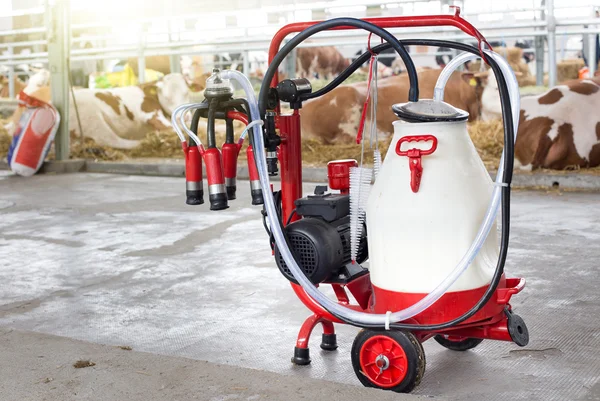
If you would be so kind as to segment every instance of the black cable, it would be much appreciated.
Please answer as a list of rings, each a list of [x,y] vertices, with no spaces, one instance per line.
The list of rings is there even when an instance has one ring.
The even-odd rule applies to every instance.
[[[190,126],[190,130],[197,135],[198,135],[198,130],[200,117],[202,116],[202,109],[198,108],[200,109],[196,109],[193,115]],[[197,146],[197,145],[193,138],[189,137],[188,142],[188,143],[190,147]]]
[[[304,94],[300,96],[300,101],[304,101],[325,95],[341,84],[363,65],[371,56],[371,52],[368,51],[363,53],[352,62],[349,66],[330,82],[325,86],[315,92]],[[385,43],[376,46],[371,49],[373,53],[378,54],[392,47],[389,43]]]
[[[219,101],[216,98],[211,100],[209,106],[208,110],[207,133],[207,145],[208,149],[217,147],[216,146],[215,129],[215,113],[216,113]]]
[[[502,188],[501,199],[502,216],[501,245],[495,273],[486,291],[480,300],[468,311],[459,317],[445,323],[430,325],[425,325],[394,323],[390,324],[390,328],[401,330],[426,330],[430,331],[443,330],[460,324],[474,315],[491,299],[495,292],[503,274],[509,243],[510,219],[510,185],[512,180],[514,157],[514,130],[512,122],[512,114],[508,88],[499,65],[491,58],[487,59],[498,81],[502,112],[504,117],[504,149],[505,153],[504,164],[504,170],[502,182],[508,185]],[[419,39],[421,40],[405,40],[401,42],[408,45],[443,46],[480,55],[479,50],[469,45],[440,40]],[[324,308],[335,317],[347,324],[362,328],[379,329],[385,329],[384,325],[371,325],[359,324],[336,314]],[[292,249],[287,236],[283,235],[289,248]],[[376,47],[380,51],[384,49],[385,44]],[[280,216],[278,221],[282,229],[284,229]],[[261,89],[261,95],[263,92],[264,85]]]
[[[229,144],[233,144],[234,142],[234,131],[233,120],[229,118],[226,118],[226,138],[225,143]]]
[[[281,191],[273,191],[272,195],[274,199],[275,207],[277,215],[277,220],[281,223],[282,217],[282,195]],[[265,206],[263,203],[263,208],[261,212],[263,219],[263,225],[269,236],[269,243],[272,250],[274,249],[275,242],[274,237],[271,230],[267,227],[266,218],[268,214]],[[296,209],[294,209],[295,214]],[[289,219],[288,222],[289,225]]]
[[[265,74],[259,95],[259,108],[261,116],[264,116],[267,108],[267,101],[271,81],[277,71],[279,66],[285,57],[296,47],[302,42],[311,36],[321,31],[343,26],[348,26],[363,29],[377,35],[390,44],[403,60],[407,69],[410,83],[409,101],[418,101],[419,96],[418,91],[418,78],[415,66],[407,51],[397,38],[386,30],[366,21],[353,18],[334,18],[314,25],[302,31],[296,35],[280,49],[271,62]]]
[[[290,213],[290,214],[286,223],[286,226],[290,224],[293,217],[293,216],[297,214],[297,210],[295,207]]]
[[[363,53],[358,57],[342,72],[324,87],[315,92],[305,94],[300,96],[300,101],[304,101],[325,95],[341,84],[365,63],[371,56],[371,52],[368,51]],[[372,48],[372,53],[379,54],[391,48],[390,43],[383,43]],[[399,40],[405,46],[415,45],[414,40]],[[463,46],[471,46],[479,55],[479,51],[476,47],[468,45]],[[438,42],[447,44],[454,42],[442,41]],[[470,50],[464,50],[467,51],[474,53]]]

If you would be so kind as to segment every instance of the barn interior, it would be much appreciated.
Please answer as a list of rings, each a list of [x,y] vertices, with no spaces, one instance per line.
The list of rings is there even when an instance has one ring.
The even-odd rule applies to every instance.
[[[591,0],[504,0],[332,0],[172,1],[6,0],[0,12],[0,343],[0,399],[39,400],[167,400],[437,399],[442,400],[600,400],[600,297],[596,289],[600,231],[600,5]],[[475,348],[456,353],[435,338],[415,329],[424,361],[415,388],[383,387],[376,371],[371,377],[355,352],[360,326],[335,322],[334,350],[326,347],[327,321],[300,337],[313,310],[299,294],[298,283],[286,277],[267,211],[259,158],[264,152],[266,169],[274,159],[280,170],[269,177],[282,226],[307,219],[281,194],[293,185],[300,200],[321,196],[323,189],[352,199],[352,187],[336,187],[327,163],[352,159],[372,170],[399,154],[397,104],[411,102],[412,70],[418,75],[420,99],[435,99],[444,69],[462,56],[462,51],[441,45],[448,40],[473,49],[475,57],[458,67],[445,84],[444,101],[454,109],[466,110],[465,141],[483,172],[489,194],[502,192],[502,200],[492,233],[502,242],[505,228],[510,228],[505,277],[525,277],[505,310],[509,321],[513,309],[527,322],[528,342],[523,347],[510,334],[509,322],[501,335],[482,328]],[[324,22],[338,18],[366,19],[382,25],[404,47],[412,62],[407,64],[391,46],[374,56],[372,50],[385,42],[380,36],[356,29],[323,30],[298,44],[271,70],[273,55],[303,30],[292,30],[272,52],[273,38],[290,24]],[[476,39],[454,26],[402,26],[395,17],[458,16],[477,28],[513,74],[497,80]],[[252,107],[243,106],[281,82],[325,92],[322,97],[289,100],[281,85],[274,119],[248,129]],[[227,101],[242,99],[235,118],[229,109],[210,126],[210,114],[198,112],[221,80],[231,79]],[[232,181],[213,181],[203,143],[210,149],[236,144]],[[292,163],[268,143],[271,131],[285,138],[282,115],[298,115],[298,140]],[[30,167],[18,159],[38,110],[51,111],[47,131],[33,148],[37,152]],[[353,293],[345,304],[333,281],[323,280],[317,289],[342,305],[362,301]],[[503,92],[520,98],[520,120],[508,122]],[[399,172],[407,194],[419,193],[412,170]],[[507,150],[514,154],[514,176],[500,178],[506,171]],[[310,337],[310,358],[299,358],[297,347]],[[423,157],[422,193],[428,191],[428,156]],[[220,210],[212,191],[221,184],[226,210]],[[204,168],[192,179],[193,157],[203,158]],[[266,152],[256,148],[258,131],[264,132]],[[287,176],[290,164],[298,162],[297,181]],[[239,84],[230,70],[247,77],[248,87]],[[203,189],[203,205],[194,204],[197,189]],[[476,190],[462,195],[468,205]],[[369,298],[369,313],[374,313],[375,297]],[[364,132],[363,144],[357,144],[357,132]],[[341,75],[344,84],[331,89]],[[225,192],[232,184],[238,196]],[[379,327],[374,336],[390,331]],[[191,157],[196,142],[200,153]],[[182,112],[183,104],[197,104]]]

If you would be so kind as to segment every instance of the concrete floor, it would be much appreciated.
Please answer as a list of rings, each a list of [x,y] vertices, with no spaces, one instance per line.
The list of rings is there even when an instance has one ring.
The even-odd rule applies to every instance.
[[[270,371],[282,374],[359,385],[350,363],[350,348],[357,329],[343,326],[337,327],[340,346],[335,353],[323,353],[318,347],[318,335],[313,336],[311,367],[296,367],[289,363],[299,325],[308,314],[274,266],[257,208],[249,205],[247,182],[239,183],[240,198],[225,212],[209,212],[207,206],[191,207],[184,205],[184,179],[87,174],[34,176],[28,180],[0,173],[0,326],[61,336],[103,344],[132,346],[135,350]],[[600,254],[600,194],[549,194],[541,192],[515,192],[513,197],[511,247],[507,264],[508,274],[527,277],[528,287],[512,300],[514,309],[527,321],[532,339],[524,349],[512,344],[488,341],[469,353],[453,353],[432,342],[425,343],[428,370],[416,394],[462,400],[600,400],[600,294],[597,289]]]
[[[418,401],[417,396],[397,394],[374,389],[343,385],[339,383],[297,376],[283,376],[277,373],[175,357],[147,353],[49,335],[4,328],[0,328],[0,369],[2,376],[0,383],[0,398],[4,401],[68,401],[91,400],[114,401],[230,401],[236,400],[255,401],[299,401],[316,400],[339,401],[358,400],[399,401]],[[73,362],[83,360],[90,361],[87,368],[73,368]]]

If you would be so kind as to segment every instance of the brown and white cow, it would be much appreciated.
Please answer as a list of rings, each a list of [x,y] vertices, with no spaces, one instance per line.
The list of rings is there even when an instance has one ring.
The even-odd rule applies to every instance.
[[[169,74],[160,81],[133,86],[105,90],[83,89],[75,89],[75,95],[82,128],[84,136],[91,138],[100,145],[124,149],[129,149],[138,145],[140,140],[144,138],[149,131],[168,129],[171,125],[169,117],[177,106],[189,102],[190,88],[182,74]],[[71,131],[80,136],[80,129],[72,98],[70,102],[69,127]],[[29,94],[46,102],[50,102],[50,90],[47,86]],[[11,124],[14,131],[14,121],[18,121],[18,116],[14,115]],[[7,126],[7,131],[11,132],[11,128]]]
[[[515,149],[515,165],[523,169],[534,169],[538,168],[561,169],[572,167],[594,167],[600,165],[600,77],[586,80],[574,80],[555,87],[541,95],[521,98],[521,106],[520,121]]]
[[[321,79],[330,79],[336,76],[349,66],[350,61],[344,57],[334,46],[324,46],[323,47],[297,48],[296,58],[297,72],[299,77],[306,78],[311,78],[316,75]]]
[[[305,137],[318,139],[325,143],[342,143],[352,141],[356,136],[363,107],[366,96],[367,84],[362,82],[349,85],[340,86],[327,94],[314,100],[305,103],[300,111],[302,118],[302,133]],[[393,133],[392,123],[398,119],[391,110],[392,104],[407,102],[410,85],[406,74],[378,80],[377,130],[384,137]],[[477,88],[467,83],[472,74],[462,74],[456,71],[447,82],[444,100],[454,106],[469,112],[469,121],[475,120],[479,117],[481,105],[480,98]],[[440,73],[441,69],[429,69],[418,72],[420,98],[433,98],[434,88]]]
[[[515,148],[515,167],[527,170],[540,168],[563,169],[570,167],[594,167],[600,165],[600,103],[600,76],[592,79],[582,80],[572,80],[559,85],[540,95],[522,97],[520,101],[520,121]],[[482,119],[486,121],[500,119],[502,115],[497,83],[493,73],[487,72],[487,79],[483,77],[482,112]]]

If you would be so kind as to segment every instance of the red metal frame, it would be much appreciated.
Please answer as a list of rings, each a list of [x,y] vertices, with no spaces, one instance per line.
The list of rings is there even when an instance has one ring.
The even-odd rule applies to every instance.
[[[454,7],[455,13],[452,15],[437,15],[415,16],[393,17],[367,18],[363,20],[374,24],[381,28],[425,27],[432,26],[453,26],[474,37],[480,42],[491,48],[482,34],[471,24],[460,16],[460,7]],[[298,32],[324,21],[313,21],[311,22],[302,22],[289,24],[283,27],[276,33],[271,42],[269,50],[269,64],[278,52],[281,44],[287,35]],[[271,87],[275,87],[279,83],[277,70],[271,82]],[[341,26],[330,30],[341,30],[358,29],[354,27]]]
[[[320,323],[323,328],[323,334],[335,334],[334,326],[333,326],[332,322],[328,320],[317,314],[313,314],[306,319],[301,328],[298,335],[296,346],[298,348],[308,348],[310,336],[315,326]]]
[[[300,125],[300,115],[298,110],[294,110],[293,114],[279,116],[278,122],[280,131],[281,143],[279,149],[278,158],[280,162],[281,171],[282,211],[283,217],[283,221],[287,222],[292,211],[295,208],[294,201],[302,196],[302,175]],[[298,216],[294,215],[292,221],[298,220]]]
[[[294,202],[302,196],[302,169],[300,116],[297,109],[290,115],[280,115],[280,108],[277,104],[276,113],[276,124],[280,131],[281,144],[278,150],[278,157],[281,167],[282,215],[283,221],[287,221],[294,207]],[[525,285],[525,279],[505,279],[497,289],[495,298],[490,301],[495,307],[493,316],[478,315],[480,320],[476,321],[468,320],[462,324],[439,332],[452,333],[453,337],[467,337],[486,338],[507,341],[512,341],[507,328],[507,318],[503,311],[498,313],[498,306],[511,308],[509,303],[511,296],[521,291]],[[484,60],[483,46],[491,47],[481,33],[472,25],[460,17],[460,9],[455,6],[455,13],[451,15],[442,15],[370,18],[363,19],[382,28],[422,27],[429,26],[453,26],[478,39],[480,52]],[[345,323],[325,310],[308,295],[301,286],[292,283],[292,288],[303,304],[313,313],[303,324],[297,339],[297,348],[308,348],[308,338],[316,325],[322,323],[325,334],[333,334],[333,323]],[[338,302],[348,308],[373,314],[372,301],[373,291],[368,273],[348,283],[344,286],[337,284],[332,285]],[[269,50],[269,64],[279,51],[282,41],[290,34],[302,31],[322,21],[287,24],[277,32],[271,42]],[[420,341],[424,341],[438,333],[428,331],[414,331]],[[279,79],[277,70],[269,86],[274,87],[278,84]],[[358,304],[351,304],[346,288],[351,293]],[[404,323],[419,324],[418,316]],[[341,26],[333,29],[338,30],[357,29],[348,26]]]

